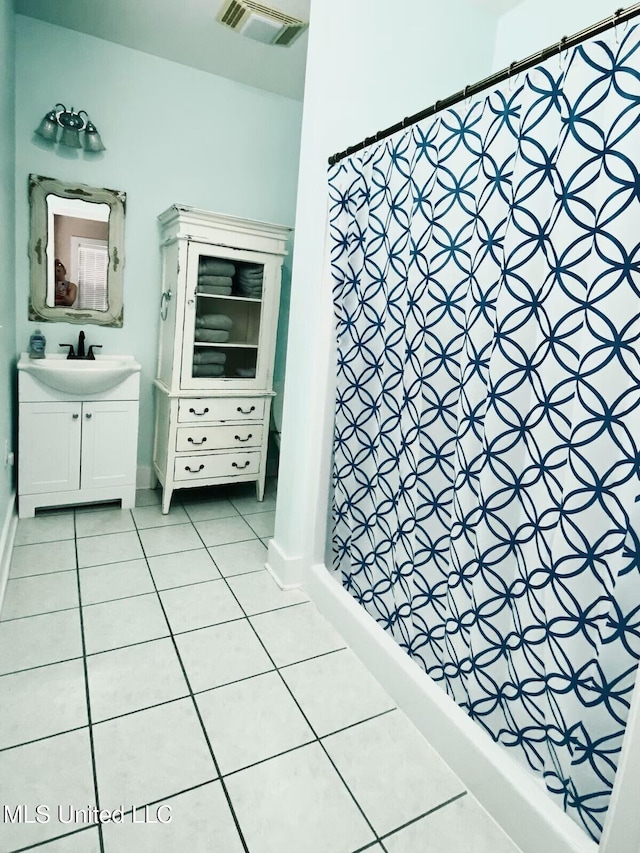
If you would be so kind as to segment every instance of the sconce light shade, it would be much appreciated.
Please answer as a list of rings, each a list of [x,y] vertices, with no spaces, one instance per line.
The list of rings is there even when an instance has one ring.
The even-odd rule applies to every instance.
[[[85,129],[85,133],[83,141],[85,150],[95,152],[104,151],[105,147],[102,142],[101,138],[95,126],[91,121],[87,121]]]
[[[58,128],[58,124],[56,118],[56,113],[54,109],[45,115],[35,133],[43,139],[47,141],[55,142],[57,140]]]
[[[49,142],[57,142],[68,147],[78,149],[83,148],[89,152],[99,152],[104,151],[105,147],[95,126],[90,120],[88,114],[83,110],[75,112],[73,107],[69,110],[62,104],[56,104],[55,108],[45,115],[35,132],[39,137]],[[63,129],[58,139],[58,127]]]

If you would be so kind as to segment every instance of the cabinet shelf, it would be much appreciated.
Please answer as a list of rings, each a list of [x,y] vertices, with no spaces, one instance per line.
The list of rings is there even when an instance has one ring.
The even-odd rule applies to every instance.
[[[196,292],[197,298],[222,300],[227,301],[249,303],[255,303],[260,304],[263,300],[260,298],[246,297],[242,296],[211,294]]]
[[[221,343],[213,342],[205,342],[195,341],[194,347],[212,348],[219,349],[233,348],[258,349],[258,343],[230,342],[225,342]]]

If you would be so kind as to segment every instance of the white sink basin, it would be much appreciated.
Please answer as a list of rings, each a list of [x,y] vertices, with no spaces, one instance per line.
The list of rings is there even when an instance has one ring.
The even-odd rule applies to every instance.
[[[141,370],[141,366],[132,356],[106,355],[97,355],[94,360],[69,360],[63,355],[53,354],[41,359],[31,359],[28,355],[23,353],[18,363],[18,370],[23,370],[48,387],[65,393],[82,394],[93,394],[106,391],[116,386],[132,374]]]

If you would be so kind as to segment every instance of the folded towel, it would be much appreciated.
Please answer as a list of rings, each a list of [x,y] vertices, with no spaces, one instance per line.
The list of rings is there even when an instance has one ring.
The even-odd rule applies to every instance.
[[[224,330],[216,329],[198,328],[195,332],[195,340],[198,342],[219,343],[223,343],[227,341],[229,336],[229,332]]]
[[[231,276],[210,275],[204,274],[198,274],[198,285],[211,285],[229,287],[231,286],[233,280]]]
[[[256,289],[246,289],[240,286],[239,286],[237,290],[237,295],[249,298],[259,299],[262,295],[262,288]]]
[[[202,377],[219,377],[224,375],[224,366],[220,364],[193,364],[193,376]]]
[[[258,275],[262,276],[264,271],[264,267],[260,264],[247,264],[238,268],[238,275]]]
[[[228,261],[207,257],[200,257],[199,266],[198,270],[199,274],[222,276],[234,276],[236,269],[234,264]]]
[[[226,353],[219,352],[215,350],[205,349],[194,352],[193,359],[193,363],[198,365],[211,364],[223,365],[226,360]]]
[[[198,284],[198,292],[202,294],[209,295],[214,295],[227,296],[231,295],[232,291],[232,286],[226,286],[208,285]]]
[[[222,314],[205,314],[196,317],[195,323],[196,329],[206,328],[207,329],[222,329],[228,331],[232,328],[233,322],[229,316]]]

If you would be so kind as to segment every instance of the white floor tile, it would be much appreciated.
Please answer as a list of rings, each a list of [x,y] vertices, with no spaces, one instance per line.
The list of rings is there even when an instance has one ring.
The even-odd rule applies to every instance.
[[[466,795],[383,840],[388,853],[414,853],[418,850],[428,853],[439,853],[443,851],[454,853],[520,853],[518,849],[503,831],[484,810],[472,796]]]
[[[178,633],[230,621],[245,616],[223,579],[161,591],[160,595],[173,633]]]
[[[191,699],[184,699],[94,725],[94,746],[101,808],[117,808],[121,804],[136,805],[150,803],[216,778],[216,770]]]
[[[36,805],[48,806],[50,821],[42,823],[18,823],[0,822],[0,849],[5,851],[18,849],[70,831],[77,827],[59,822],[58,805],[63,806],[62,817],[66,817],[69,808],[81,809],[95,803],[95,797],[88,729],[81,729],[0,753],[0,803],[13,807],[24,803],[33,819]]]
[[[58,840],[50,842],[39,853],[100,853],[99,833],[97,828],[89,828],[82,831],[73,833]]]
[[[307,853],[343,853],[354,850],[374,840],[374,836],[335,770],[318,744],[311,744],[227,777],[225,781],[249,849],[253,853],[274,853],[278,851],[303,851]]]
[[[139,710],[188,695],[188,688],[172,641],[166,638],[87,657],[87,667],[92,716],[94,722]]]
[[[393,708],[395,704],[351,651],[342,650],[281,669],[282,675],[317,734],[322,736]],[[327,701],[327,697],[339,697],[339,701]]]
[[[77,575],[75,571],[65,571],[51,574],[9,579],[6,586],[4,601],[0,618],[4,620],[29,616],[66,609],[78,606]]]
[[[179,524],[161,528],[143,529],[139,533],[145,553],[149,557],[202,548],[203,544],[192,525],[188,524]]]
[[[74,660],[0,677],[0,749],[88,725],[84,668],[81,660]]]
[[[136,507],[148,506],[161,503],[162,495],[161,489],[140,489],[136,491]]]
[[[74,540],[65,540],[40,544],[23,545],[15,547],[12,556],[10,572],[10,577],[20,577],[74,569],[76,568],[76,553]]]
[[[82,656],[82,643],[79,612],[74,609],[0,623],[0,674],[11,672],[58,662]]]
[[[145,559],[140,559],[109,564],[83,569],[79,572],[82,598],[82,604],[86,605],[139,595],[156,591]]]
[[[74,538],[74,513],[66,511],[42,515],[38,515],[33,518],[23,518],[18,521],[14,546],[49,542]]]
[[[255,513],[268,512],[275,511],[276,505],[276,498],[274,494],[265,494],[263,501],[258,501],[255,492],[251,495],[231,498],[232,505],[243,515],[251,515]]]
[[[312,603],[296,605],[296,606],[251,617],[251,621],[269,653],[273,658],[277,666],[282,666],[346,647],[344,640],[318,611]]]
[[[76,529],[78,537],[84,537],[132,531],[135,529],[130,510],[118,508],[108,508],[98,510],[94,509],[76,512]]]
[[[183,499],[183,505],[192,522],[216,519],[238,516],[238,512],[234,506],[230,501],[223,499],[195,500],[191,499],[187,500]]]
[[[247,540],[255,538],[255,534],[249,526],[241,516],[237,515],[234,517],[195,522],[195,526],[205,545],[208,547]]]
[[[143,558],[144,555],[136,532],[122,532],[88,537],[77,540],[78,558],[79,567],[83,568]]]
[[[92,605],[83,608],[83,616],[86,650],[87,654],[99,652],[167,636],[169,632],[164,615],[156,594],[145,595]]]
[[[267,557],[267,551],[262,542],[257,539],[251,539],[245,541],[212,547],[208,549],[209,553],[223,576],[229,577],[234,575],[263,570]]]
[[[273,672],[198,694],[197,701],[211,744],[222,774],[237,770],[314,740],[314,735],[278,674]]]
[[[200,582],[214,580],[220,578],[220,574],[213,560],[206,549],[202,548],[181,553],[169,554],[147,558],[158,590],[167,589]]]
[[[104,836],[105,853],[217,853],[242,853],[243,849],[236,827],[220,782],[213,782],[175,797],[167,798],[150,809],[151,816],[155,817],[157,808],[164,806],[169,807],[161,810],[158,816],[163,819],[170,815],[172,820],[168,823],[134,823],[130,821],[121,825],[104,825]],[[143,820],[144,812],[138,811],[137,820]]]
[[[240,620],[176,636],[176,642],[193,691],[198,692],[272,670],[274,666],[246,620]]]
[[[260,512],[248,515],[245,519],[256,535],[261,538],[270,538],[274,536],[275,516],[275,510],[268,512]]]
[[[252,615],[309,601],[308,597],[300,590],[282,590],[274,580],[268,571],[264,569],[259,572],[230,577],[228,583],[247,615]]]
[[[137,508],[132,511],[137,529],[144,529],[169,526],[182,523],[187,523],[189,519],[183,508],[178,505],[172,506],[169,513],[163,515],[161,505],[151,505]]]
[[[464,791],[464,785],[400,711],[393,712],[357,725],[324,739],[323,743],[353,794],[379,835],[387,833],[420,816]]]

